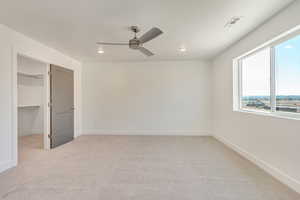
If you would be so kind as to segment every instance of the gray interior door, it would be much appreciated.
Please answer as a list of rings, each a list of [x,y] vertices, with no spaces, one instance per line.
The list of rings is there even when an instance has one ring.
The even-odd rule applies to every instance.
[[[51,65],[50,68],[50,75],[51,73],[50,79],[51,83],[50,85],[51,117],[51,128],[50,132],[51,148],[53,148],[66,143],[74,139],[74,75],[73,71],[59,66]]]

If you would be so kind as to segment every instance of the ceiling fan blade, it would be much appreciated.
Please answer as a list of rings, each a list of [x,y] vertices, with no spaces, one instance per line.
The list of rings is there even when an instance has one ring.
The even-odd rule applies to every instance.
[[[140,37],[139,40],[141,43],[145,43],[153,39],[163,33],[159,28],[154,27],[154,28],[151,29]]]
[[[98,45],[129,45],[129,43],[113,43],[101,42],[97,42]]]
[[[139,47],[138,49],[144,54],[147,56],[152,56],[155,54],[153,53],[147,49],[143,47]]]

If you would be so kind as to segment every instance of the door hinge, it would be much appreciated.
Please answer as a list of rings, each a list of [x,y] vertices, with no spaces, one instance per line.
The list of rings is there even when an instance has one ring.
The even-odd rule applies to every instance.
[[[51,71],[48,71],[48,75],[51,76]]]
[[[48,137],[50,140],[52,136],[49,134],[48,133]]]
[[[50,102],[48,102],[48,107],[51,107],[52,105],[52,103]]]

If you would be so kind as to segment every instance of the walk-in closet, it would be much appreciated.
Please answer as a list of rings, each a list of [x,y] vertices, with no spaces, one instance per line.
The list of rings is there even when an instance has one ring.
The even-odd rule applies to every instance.
[[[47,64],[38,61],[24,56],[18,56],[17,62],[18,64],[18,81],[17,79],[18,87],[18,135],[19,149],[20,159],[26,159],[27,155],[21,154],[24,152],[31,153],[28,151],[24,151],[24,148],[28,148],[32,151],[44,148],[44,111],[46,91],[45,80],[47,73]]]

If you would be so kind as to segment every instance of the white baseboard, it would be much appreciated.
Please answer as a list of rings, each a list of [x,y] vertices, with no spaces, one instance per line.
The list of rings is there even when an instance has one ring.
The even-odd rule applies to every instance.
[[[4,172],[4,171],[9,169],[10,168],[14,166],[12,161],[4,161],[6,162],[1,162],[0,165],[0,173]]]
[[[31,130],[32,134],[43,134],[44,132],[44,130],[42,129],[33,129]]]
[[[32,135],[39,134],[43,134],[44,130],[40,129],[19,129],[18,131],[18,135],[21,136]]]
[[[242,156],[256,165],[275,178],[292,189],[299,193],[300,193],[300,181],[297,180],[291,177],[285,173],[269,164],[262,160],[257,158],[257,157],[250,153],[244,150],[238,146],[230,142],[224,138],[219,136],[213,135],[213,137],[238,153]]]
[[[159,136],[157,135],[166,136],[173,136],[171,135],[178,136],[211,136],[211,133],[208,131],[192,130],[84,130],[82,135],[152,135]]]

